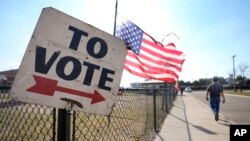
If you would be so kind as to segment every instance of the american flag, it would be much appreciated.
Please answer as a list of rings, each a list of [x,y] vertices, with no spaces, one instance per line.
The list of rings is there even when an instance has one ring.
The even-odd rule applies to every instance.
[[[116,32],[115,36],[123,40],[131,50],[128,51],[125,64],[124,69],[133,74],[144,78],[160,80],[168,82],[176,82],[182,69],[182,65],[185,60],[183,56],[183,52],[176,50],[175,45],[171,43],[164,47],[161,43],[158,42],[148,34],[142,30],[135,24],[128,20],[123,20],[121,24],[117,25]]]

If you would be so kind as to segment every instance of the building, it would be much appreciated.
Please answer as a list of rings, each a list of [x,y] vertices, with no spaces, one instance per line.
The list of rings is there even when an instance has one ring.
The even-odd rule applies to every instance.
[[[140,82],[139,84],[139,82],[133,83],[130,84],[131,88],[141,89],[144,88],[150,89],[155,88],[166,88],[168,86],[173,86],[173,84],[164,82],[163,81],[155,80],[145,80],[144,82]]]
[[[227,79],[228,84],[229,84],[233,85],[234,83],[234,81],[233,74],[229,74],[229,77]]]
[[[17,72],[17,69],[12,69],[14,70],[1,71],[0,74],[0,85],[12,85],[13,82]]]

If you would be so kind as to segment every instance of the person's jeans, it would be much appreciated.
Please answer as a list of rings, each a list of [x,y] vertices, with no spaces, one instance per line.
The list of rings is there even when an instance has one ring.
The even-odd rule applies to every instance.
[[[220,97],[210,97],[210,106],[214,114],[219,114],[220,102]]]

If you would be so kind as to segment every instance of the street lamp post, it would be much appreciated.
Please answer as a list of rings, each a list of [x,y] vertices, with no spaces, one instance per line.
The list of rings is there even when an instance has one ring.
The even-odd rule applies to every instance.
[[[233,62],[233,72],[234,86],[234,92],[236,92],[236,88],[235,75],[235,65],[234,58],[237,56],[235,55],[232,56]]]

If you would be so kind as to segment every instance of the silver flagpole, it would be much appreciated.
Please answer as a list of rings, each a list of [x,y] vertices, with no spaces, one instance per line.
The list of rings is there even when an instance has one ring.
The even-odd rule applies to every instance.
[[[116,28],[116,24],[117,14],[118,0],[116,0],[115,8],[115,12],[114,25],[113,36],[115,36]]]
[[[164,36],[161,42],[163,44],[164,39],[168,36],[172,34],[178,39],[181,39],[174,33],[172,32]]]

